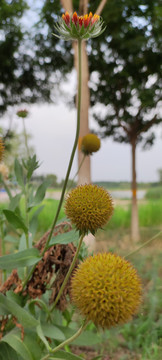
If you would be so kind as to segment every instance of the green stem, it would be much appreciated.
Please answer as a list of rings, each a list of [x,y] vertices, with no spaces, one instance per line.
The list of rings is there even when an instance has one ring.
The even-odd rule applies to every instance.
[[[26,132],[25,121],[23,117],[23,123],[24,133],[25,145],[28,159],[30,156],[30,154],[28,145],[27,134]]]
[[[53,354],[59,350],[72,342],[83,332],[87,325],[87,321],[85,319],[82,325],[78,331],[72,336],[68,339],[67,339],[52,350],[51,353]]]
[[[144,247],[150,243],[155,239],[161,234],[162,234],[162,231],[161,231],[158,233],[150,239],[148,240],[143,244],[136,249],[127,254],[124,258],[128,258],[129,256],[133,255],[143,248]]]
[[[0,233],[1,238],[1,240],[0,247],[1,245],[0,252],[0,256],[2,256],[6,255],[5,243],[4,236],[3,222],[1,220],[0,224],[0,228],[1,234]],[[7,275],[6,270],[4,270],[2,271],[3,275],[3,280],[6,281],[7,277]]]
[[[49,243],[53,234],[53,231],[55,227],[61,208],[64,199],[64,195],[66,190],[67,184],[69,177],[72,165],[78,142],[80,127],[80,120],[81,100],[81,40],[78,40],[78,63],[79,67],[78,86],[78,95],[77,114],[77,123],[76,134],[74,143],[70,159],[66,175],[62,191],[58,207],[55,218],[54,219],[50,234],[47,240],[46,244],[42,253],[43,256],[46,251]]]
[[[83,239],[85,235],[83,233],[80,237],[79,242],[75,255],[68,271],[63,282],[59,292],[50,310],[51,313],[53,311],[61,296],[66,285],[73,270],[79,253],[82,243]]]
[[[63,187],[59,203],[55,217],[53,223],[50,233],[43,251],[42,252],[41,256],[43,257],[44,254],[48,248],[49,243],[52,237],[55,226],[57,222],[63,201],[66,188],[70,173],[73,162],[74,157],[78,142],[80,127],[80,120],[81,100],[81,40],[78,40],[78,95],[77,114],[77,125],[75,139],[70,159]],[[27,277],[24,281],[23,286],[23,290],[32,275],[36,267],[36,265],[34,265],[31,270]]]
[[[24,190],[25,196],[25,211],[26,215],[25,213],[26,217],[26,226],[28,230],[28,232],[26,234],[26,247],[28,250],[29,246],[29,220],[28,205],[29,193],[28,182],[25,187],[25,192]]]
[[[84,155],[81,162],[80,163],[80,164],[77,171],[74,176],[72,180],[72,183],[74,181],[80,170],[82,165],[83,165],[83,163],[85,159],[86,155],[84,153]],[[69,186],[70,187],[66,190],[69,191],[71,187]]]

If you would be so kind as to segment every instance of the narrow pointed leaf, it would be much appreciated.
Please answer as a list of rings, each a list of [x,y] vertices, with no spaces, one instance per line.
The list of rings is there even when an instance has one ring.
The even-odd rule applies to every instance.
[[[37,333],[40,339],[41,339],[45,346],[48,351],[52,350],[51,349],[47,340],[45,336],[41,327],[41,324],[39,324],[36,329],[37,331]]]
[[[15,161],[14,167],[16,178],[18,183],[21,187],[25,187],[24,186],[23,170],[22,165],[20,163],[16,158]]]
[[[39,325],[39,321],[35,319],[32,315],[28,314],[30,313],[24,309],[20,306],[14,301],[10,299],[9,299],[4,295],[0,293],[0,304],[5,310],[6,308],[8,312],[16,317],[21,325],[22,325],[26,328],[28,328],[35,327]]]
[[[10,269],[29,266],[36,264],[41,258],[38,249],[34,248],[32,248],[30,249],[24,250],[16,253],[7,255],[0,257],[0,269]]]
[[[57,327],[53,325],[47,324],[42,324],[41,326],[44,334],[45,336],[56,340],[63,341],[65,340],[65,336],[63,332]]]
[[[37,320],[28,312],[14,301],[8,298],[4,295],[1,292],[0,295],[0,306],[16,317],[21,325],[26,328],[30,328],[38,326],[39,324],[38,320]]]
[[[13,211],[5,209],[4,211],[3,209],[3,212],[8,222],[16,229],[20,229],[24,230],[25,234],[26,232],[27,234],[28,230],[22,219],[16,215]]]
[[[21,357],[22,358],[18,357],[19,360],[21,359],[28,360],[36,360],[40,359],[41,355],[41,352],[39,347],[36,341],[36,338],[35,333],[31,332],[32,333],[25,332],[25,335],[23,341],[21,338],[21,331],[15,328],[13,330],[3,337],[2,342],[7,344],[15,350]],[[14,360],[11,356],[10,360]]]
[[[74,230],[67,232],[63,234],[58,235],[54,237],[50,240],[49,247],[56,244],[66,244],[76,241],[74,240],[78,240],[79,236],[78,232],[77,232]]]

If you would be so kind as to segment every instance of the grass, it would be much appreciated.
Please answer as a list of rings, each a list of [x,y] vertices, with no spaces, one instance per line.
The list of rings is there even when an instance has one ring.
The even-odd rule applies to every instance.
[[[54,217],[56,214],[57,208],[60,200],[46,199],[42,202],[42,204],[44,207],[38,217],[38,227],[37,231],[40,232],[46,232],[51,226],[53,222],[54,218]],[[65,215],[63,209],[61,209],[58,220],[66,216]]]
[[[162,200],[162,186],[158,186],[154,188],[150,188],[146,193],[145,198],[149,200],[153,199],[155,200],[161,198]]]
[[[140,227],[153,227],[162,225],[162,198],[158,200],[152,200],[148,201],[144,204],[139,202],[138,208],[139,212],[139,223]],[[130,227],[131,219],[131,202],[129,202],[129,204],[126,208],[121,206],[122,205],[117,205],[115,208],[114,213],[110,221],[106,227],[107,228],[111,230],[112,229],[122,228],[126,229]]]
[[[141,229],[146,227],[159,228],[162,224],[162,198],[156,200],[149,200],[144,203],[139,201],[138,209],[139,211],[139,224]],[[105,229],[112,230],[129,229],[131,222],[131,201],[127,201],[127,206],[121,206],[124,201],[120,200],[120,205],[115,205],[114,213],[110,221],[106,226]],[[46,199],[41,203],[44,207],[38,217],[38,231],[44,232],[48,230],[51,224],[56,213],[57,208],[59,201],[52,199]],[[62,207],[59,217],[59,219],[65,217],[64,211]],[[7,203],[0,203],[0,210],[7,207]]]

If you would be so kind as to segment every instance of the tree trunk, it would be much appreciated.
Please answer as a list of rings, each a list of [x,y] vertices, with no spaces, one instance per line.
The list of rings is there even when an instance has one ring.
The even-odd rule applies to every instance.
[[[86,42],[82,42],[82,78],[81,107],[81,112],[80,133],[80,139],[84,136],[89,133],[89,128],[88,115],[90,103],[90,96],[88,84],[89,78],[88,58],[86,48]],[[90,160],[90,156],[86,156],[82,166],[81,167],[79,171],[78,178],[78,185],[87,183],[87,184],[91,182]],[[78,164],[80,164],[84,156],[82,152],[78,150]]]
[[[86,43],[85,40],[82,44],[82,81],[81,104],[81,114],[80,121],[81,119],[80,128],[80,139],[84,136],[89,133],[89,127],[88,116],[90,104],[90,94],[88,85],[89,77],[89,72],[88,59],[86,47]],[[87,184],[91,182],[91,175],[90,156],[86,156],[82,166],[78,174],[78,185],[83,184],[87,183]],[[60,0],[61,3],[65,10],[72,14],[73,11],[73,5],[72,0]],[[79,0],[79,9],[80,15],[88,12],[88,0]],[[78,68],[78,59],[77,42],[73,42],[74,56],[74,64],[76,71]],[[97,14],[100,15],[107,1],[108,0],[101,0],[101,1],[97,9]],[[83,156],[82,152],[78,150],[78,167],[82,160]]]
[[[131,224],[131,238],[133,242],[137,242],[140,240],[139,227],[138,215],[137,198],[137,192],[136,173],[136,139],[133,139],[131,143],[132,149],[132,205]]]
[[[88,114],[90,103],[89,86],[88,88],[89,75],[88,58],[86,48],[86,41],[82,42],[82,84],[81,101],[81,105],[80,128],[80,138],[89,133]],[[87,183],[87,184],[91,182],[90,171],[90,158],[88,155],[85,159],[81,168],[79,171],[78,178],[78,184],[83,184]],[[64,7],[65,11],[67,11],[70,13],[74,12],[73,11],[73,7],[72,0],[60,0],[63,7]],[[74,56],[74,65],[78,73],[78,59],[77,42],[73,42]],[[80,12],[86,12],[88,5],[88,0],[80,0]],[[82,160],[83,156],[82,152],[78,150],[78,167]]]

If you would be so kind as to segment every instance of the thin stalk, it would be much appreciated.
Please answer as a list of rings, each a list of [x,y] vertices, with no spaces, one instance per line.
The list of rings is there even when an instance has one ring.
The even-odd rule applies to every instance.
[[[28,232],[26,234],[26,247],[28,250],[29,246],[29,220],[28,205],[29,193],[28,182],[25,187],[25,210],[26,222],[26,226],[28,230]]]
[[[67,339],[52,350],[51,353],[53,354],[59,350],[72,342],[83,332],[87,325],[87,321],[85,319],[82,325],[78,331],[72,336],[68,339]]]
[[[24,134],[25,144],[27,155],[28,159],[30,156],[30,154],[28,144],[27,136],[25,124],[25,119],[24,118],[22,119],[23,121]]]
[[[73,270],[79,253],[82,243],[83,239],[85,235],[83,233],[80,237],[79,242],[75,255],[68,271],[63,282],[59,292],[50,310],[51,313],[53,311],[61,296],[66,285]]]
[[[78,57],[79,61],[78,65],[79,65],[78,69],[79,73],[78,80],[78,95],[77,114],[77,125],[75,139],[71,155],[67,171],[63,187],[56,215],[53,222],[52,228],[43,251],[42,254],[43,256],[46,251],[48,247],[48,245],[50,241],[59,215],[64,198],[64,195],[66,190],[67,184],[69,177],[72,165],[78,142],[80,127],[80,120],[81,100],[81,40],[78,40]]]
[[[4,234],[3,223],[1,220],[0,225],[0,233],[1,231],[0,238],[1,236],[0,241],[0,256],[4,256],[6,253],[5,245]],[[2,271],[3,275],[3,280],[6,281],[7,277],[6,270],[4,270]]]
[[[74,176],[72,180],[72,183],[74,181],[80,170],[82,166],[86,156],[84,153],[84,155],[81,162],[80,163],[80,164],[77,171]],[[66,190],[69,191],[71,187],[69,186],[70,187]]]
[[[50,241],[52,237],[55,226],[57,222],[63,201],[65,192],[71,169],[78,142],[79,137],[80,125],[80,120],[81,100],[81,40],[78,40],[78,95],[77,114],[77,123],[75,139],[70,159],[65,179],[60,199],[56,214],[53,223],[50,233],[43,251],[42,252],[41,256],[43,256],[47,249]],[[34,265],[31,270],[27,277],[24,281],[23,286],[23,290],[32,275],[36,267],[36,265]]]
[[[143,244],[136,249],[127,254],[124,258],[128,258],[129,256],[133,255],[143,248],[144,247],[150,243],[155,239],[161,234],[162,234],[162,231],[161,231],[158,233],[150,239],[148,240]]]

